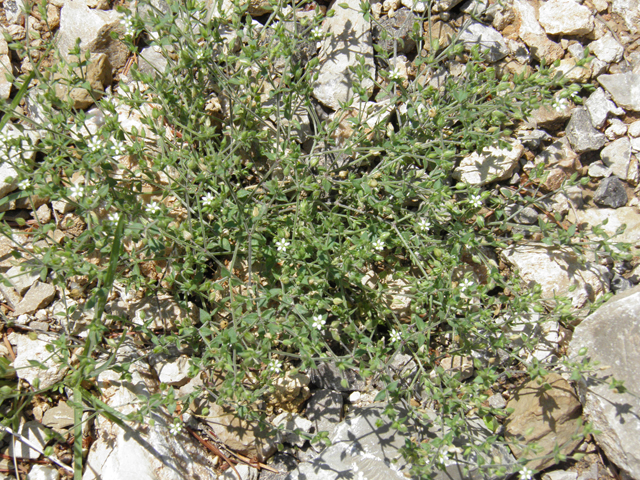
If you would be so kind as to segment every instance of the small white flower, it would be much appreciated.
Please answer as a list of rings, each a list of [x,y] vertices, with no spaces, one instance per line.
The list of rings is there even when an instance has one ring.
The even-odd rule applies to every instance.
[[[394,81],[398,81],[401,79],[401,75],[400,71],[396,66],[394,69],[389,72],[389,79]]]
[[[69,189],[69,197],[74,198],[78,198],[78,197],[82,196],[84,190],[84,186],[80,184],[76,185],[72,185]]]
[[[25,179],[20,182],[19,182],[18,186],[21,190],[25,190],[29,188],[31,185],[31,183],[29,179]]]
[[[114,140],[111,146],[111,147],[113,154],[117,156],[125,154],[126,150],[125,146],[123,142],[119,140]]]
[[[378,239],[372,243],[372,247],[376,250],[378,251],[382,251],[383,250],[385,246],[383,241],[380,239]]]
[[[213,202],[215,197],[214,197],[212,193],[208,192],[200,198],[203,205],[204,206],[210,206]]]
[[[319,40],[323,39],[324,35],[321,27],[320,26],[316,26],[311,30],[310,35],[313,40]]]
[[[267,368],[270,372],[277,374],[281,372],[282,362],[281,362],[277,360],[271,360],[268,365]]]
[[[108,220],[113,223],[117,223],[118,222],[120,218],[120,214],[118,212],[114,212],[114,213],[108,215]]]
[[[445,463],[448,459],[449,458],[447,453],[443,452],[441,452],[438,454],[437,463],[441,464],[445,464]]]
[[[195,59],[200,60],[204,58],[204,50],[202,49],[200,49],[196,51],[195,55]]]
[[[531,480],[533,475],[533,471],[525,466],[521,469],[519,473],[520,477],[519,476],[520,480]]]
[[[460,287],[463,292],[475,284],[470,280],[466,278],[460,283]]]
[[[418,226],[420,229],[421,230],[425,232],[429,231],[431,224],[428,220],[424,219],[422,219],[418,222]]]
[[[472,195],[470,198],[469,202],[472,206],[476,208],[480,208],[482,205],[482,199],[480,195]]]
[[[176,422],[170,426],[170,434],[174,436],[178,435],[183,429],[183,427],[182,423]]]
[[[124,25],[125,29],[125,36],[134,36],[135,34],[135,28],[133,22],[133,18],[131,15],[127,14],[121,19],[121,23]]]
[[[152,215],[158,213],[161,209],[160,205],[156,202],[154,201],[147,205],[146,210],[148,214]]]
[[[95,152],[103,148],[104,147],[104,143],[101,139],[97,138],[92,138],[88,143],[87,145],[90,150],[90,151]]]
[[[397,330],[393,330],[390,334],[390,341],[393,343],[397,343],[401,341],[402,339],[402,333]]]
[[[285,252],[286,252],[287,247],[290,245],[290,242],[288,242],[284,239],[279,239],[281,240],[276,241],[276,246],[278,251]]]
[[[314,315],[313,318],[313,325],[312,323],[313,328],[315,328],[321,331],[323,327],[326,323],[326,319],[325,319],[320,315]]]
[[[563,98],[559,98],[553,103],[553,107],[557,112],[561,112],[568,106],[568,102],[567,99]]]

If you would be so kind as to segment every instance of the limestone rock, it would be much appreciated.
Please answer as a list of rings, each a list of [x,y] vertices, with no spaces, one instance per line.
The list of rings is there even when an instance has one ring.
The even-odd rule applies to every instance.
[[[159,362],[155,366],[158,376],[159,381],[168,385],[179,386],[186,384],[189,380],[188,372],[189,370],[189,358],[187,355],[183,355],[168,362]]]
[[[80,47],[81,52],[102,53],[106,54],[111,65],[115,69],[122,67],[126,62],[129,52],[125,44],[119,40],[124,33],[125,28],[121,22],[121,14],[113,10],[106,11],[89,9],[83,0],[68,0],[61,9],[60,27],[58,38],[58,45],[61,55],[67,60],[72,62],[73,56],[69,53],[75,45],[78,38],[81,40]],[[111,38],[111,32],[116,33],[116,39]]]
[[[594,28],[594,18],[590,9],[573,0],[550,0],[540,5],[539,13],[539,21],[542,26],[548,35],[576,35],[574,36],[586,35],[592,32]]]
[[[473,376],[474,368],[472,358],[467,356],[456,356],[452,357],[446,357],[441,360],[440,365],[445,371],[447,373],[452,376],[457,376],[459,373],[459,380],[462,381],[467,379]]]
[[[172,329],[183,324],[192,322],[193,318],[190,316],[190,312],[178,305],[176,301],[170,295],[162,295],[155,297],[146,297],[130,307],[134,312],[132,321],[136,324],[141,325],[152,320],[149,324],[149,328],[154,329]]]
[[[524,152],[524,146],[520,143],[516,141],[510,148],[486,147],[481,154],[475,152],[461,160],[460,164],[453,173],[453,177],[463,182],[473,185],[485,185],[489,183],[510,178],[514,170],[518,164],[518,161]]]
[[[66,100],[69,96],[73,101],[73,108],[78,109],[83,109],[87,108],[103,96],[105,88],[111,85],[112,79],[112,75],[111,66],[106,55],[102,53],[98,54],[92,54],[88,65],[84,71],[76,70],[76,75],[91,86],[90,90],[83,88],[70,86],[69,81],[63,78],[59,73],[54,76],[59,81],[56,85],[56,96],[62,100]]]
[[[60,474],[57,469],[51,466],[43,465],[33,465],[30,470],[28,475],[26,476],[26,480],[59,480]]]
[[[11,94],[12,83],[7,80],[6,75],[13,75],[13,68],[10,57],[7,52],[8,52],[7,44],[4,38],[0,38],[0,100],[7,100]]]
[[[11,333],[8,338],[11,343],[16,346],[17,352],[17,356],[13,364],[16,370],[17,376],[32,385],[35,379],[39,379],[40,383],[39,388],[44,389],[49,388],[64,378],[68,369],[60,367],[58,363],[46,349],[50,341],[50,337],[43,335],[39,335],[34,341],[28,336],[15,333]],[[41,369],[31,365],[30,361],[35,361],[44,365],[47,369]]]
[[[36,265],[29,261],[25,261],[21,265],[12,267],[3,275],[13,286],[18,294],[22,296],[27,292],[36,281],[40,278],[40,274],[39,270],[36,270]]]
[[[365,385],[364,381],[357,371],[349,369],[343,372],[333,363],[328,363],[320,363],[316,369],[310,370],[309,375],[313,386],[317,388],[328,389],[338,391],[344,391],[363,390]],[[342,384],[344,380],[345,385]]]
[[[18,305],[13,313],[15,316],[33,313],[49,305],[56,295],[56,289],[51,285],[37,281],[32,285],[27,293]]]
[[[536,443],[543,448],[542,452],[528,455],[532,458],[549,454],[554,451],[554,447],[559,446],[561,453],[569,456],[581,440],[570,438],[578,432],[581,410],[580,402],[571,385],[559,375],[551,372],[544,380],[552,388],[548,390],[536,380],[532,380],[519,389],[508,403],[506,407],[514,409],[505,422],[505,436],[507,440],[524,444]],[[538,470],[542,469],[553,463],[553,457],[546,459],[536,459],[528,462],[526,467]],[[527,457],[522,448],[516,445],[511,445],[511,449],[516,458]],[[533,429],[532,433],[526,434],[529,429]]]
[[[612,173],[622,179],[627,179],[631,160],[631,146],[629,138],[623,137],[606,146],[600,153],[600,156],[604,164],[611,169]]]
[[[628,72],[609,75],[600,75],[597,79],[600,84],[611,94],[615,103],[619,106],[636,112],[640,112],[640,74]]]
[[[599,295],[607,291],[608,285],[606,278],[597,266],[589,263],[582,265],[576,255],[571,250],[549,247],[542,244],[524,244],[510,247],[502,251],[502,256],[505,261],[517,268],[520,276],[526,283],[540,285],[542,289],[542,298],[552,300],[554,295],[564,295],[571,299],[574,308],[580,308],[588,301],[593,301]],[[571,286],[575,286],[575,290],[570,291]]]
[[[589,46],[590,51],[594,53],[597,58],[609,64],[620,62],[624,52],[624,47],[614,38],[612,34],[608,32],[606,35],[595,41],[590,43]]]
[[[584,320],[576,328],[569,346],[569,358],[573,361],[581,361],[583,357],[578,355],[582,348],[587,348],[586,356],[589,360],[600,362],[600,368],[596,368],[590,376],[584,376],[578,384],[578,389],[583,406],[585,419],[593,423],[594,428],[601,433],[594,435],[598,444],[602,447],[608,458],[632,478],[640,478],[640,446],[637,441],[640,428],[640,420],[637,414],[640,410],[640,385],[638,381],[640,361],[640,287],[636,287],[615,296]],[[612,379],[621,380],[629,392],[620,394],[609,388],[608,382]]]
[[[45,412],[42,421],[44,425],[60,433],[69,427],[74,425],[74,409],[68,406],[66,402],[61,401],[56,407],[51,408]]]
[[[125,423],[117,424],[103,417],[96,418],[97,437],[88,454],[83,480],[114,480],[151,478],[161,480],[180,480],[188,478],[217,478],[208,458],[203,455],[201,447],[185,432],[173,435],[170,431],[170,427],[174,423],[164,414],[156,412],[150,416],[154,423],[137,424]],[[149,386],[153,384],[153,378],[149,371],[133,363],[131,370],[131,378],[123,381],[117,373],[108,370],[98,375],[98,384],[108,405],[125,415],[137,409],[142,399],[150,397]],[[125,345],[121,352],[130,362],[138,355],[131,346]]]
[[[469,50],[476,45],[480,47],[480,53],[485,55],[488,62],[496,62],[507,56],[510,52],[509,48],[501,34],[491,27],[478,23],[473,23],[460,33],[459,39],[464,43],[466,49]]]
[[[272,422],[274,426],[284,428],[285,432],[281,438],[282,442],[291,444],[299,447],[303,447],[306,440],[300,433],[307,433],[311,432],[314,426],[311,421],[297,414],[288,412],[283,412],[275,417]]]
[[[370,22],[365,20],[361,12],[358,0],[347,0],[349,10],[336,5],[334,16],[326,20],[324,30],[330,34],[323,42],[319,55],[319,76],[313,87],[313,96],[328,107],[337,110],[341,102],[345,102],[349,99],[354,98],[353,84],[356,79],[354,74],[350,71],[350,67],[358,64],[363,58],[365,67],[371,78],[364,79],[361,86],[367,90],[371,90],[374,84],[372,79],[375,78],[375,70]]]
[[[613,242],[619,242],[630,243],[632,246],[632,251],[636,251],[640,245],[640,211],[634,207],[622,207],[617,209],[597,208],[576,211],[577,219],[574,215],[573,211],[569,211],[568,220],[574,222],[589,231],[593,226],[600,226]],[[617,230],[623,225],[627,225],[625,230],[621,235],[616,235]],[[595,239],[599,239],[598,235],[590,235]],[[606,218],[607,224],[602,226],[602,223]]]
[[[603,89],[602,88],[598,88],[591,94],[585,102],[585,106],[590,115],[593,127],[598,129],[604,126],[609,113],[617,114],[621,114],[623,113],[612,101],[608,99]]]
[[[545,171],[549,171],[547,177],[542,184],[543,188],[548,191],[554,191],[558,189],[566,179],[581,168],[578,155],[572,149],[566,136],[546,147],[540,154],[535,157],[534,162],[537,165],[541,163],[545,163]]]

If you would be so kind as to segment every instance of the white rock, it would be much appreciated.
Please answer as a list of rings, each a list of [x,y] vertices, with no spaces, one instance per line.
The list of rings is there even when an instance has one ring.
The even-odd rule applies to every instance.
[[[32,263],[28,261],[21,264],[21,265],[10,268],[3,276],[12,284],[18,294],[22,296],[26,293],[40,276],[39,272]]]
[[[50,352],[45,349],[50,342],[50,337],[43,335],[38,335],[36,339],[32,340],[29,336],[15,333],[9,334],[8,338],[11,344],[15,345],[17,350],[17,355],[13,365],[16,370],[17,376],[32,385],[35,379],[39,379],[40,383],[39,388],[44,389],[48,388],[60,381],[65,377],[68,368],[59,366],[61,365],[55,360]],[[44,365],[49,368],[43,370],[31,365],[30,361],[35,361]]]
[[[548,35],[575,35],[577,36],[589,34],[594,28],[594,18],[592,13],[589,8],[578,3],[572,0],[551,0],[541,5],[539,11],[539,21],[542,26]]]
[[[600,153],[600,157],[605,165],[611,169],[613,174],[617,176],[621,179],[626,179],[628,171],[631,154],[631,144],[629,138],[623,137],[606,146]]]
[[[537,20],[536,11],[532,5],[525,0],[514,0],[513,3],[514,12],[519,21],[519,26],[518,35],[530,49],[532,55],[539,60],[543,58],[550,62],[560,59],[564,53],[564,49],[558,44],[548,39],[546,33]]]
[[[460,33],[459,40],[463,42],[467,51],[477,45],[480,47],[480,54],[486,53],[486,59],[490,62],[495,62],[507,56],[510,52],[505,40],[501,34],[491,27],[478,23],[473,23]]]
[[[11,94],[12,83],[7,80],[6,75],[13,75],[13,70],[10,57],[8,54],[0,54],[0,100],[7,100]],[[5,39],[0,39],[0,45],[3,40]],[[6,44],[6,40],[4,43]]]
[[[183,355],[172,361],[158,364],[154,367],[158,373],[158,377],[159,381],[168,385],[176,385],[180,386],[188,382],[189,378],[188,374],[189,368],[189,358],[187,355]]]
[[[577,66],[575,58],[566,58],[561,60],[557,68],[556,66],[556,71],[561,72],[566,78],[572,82],[576,82],[583,83],[589,80],[591,73],[590,69],[588,65],[582,66]]]
[[[466,183],[473,185],[484,185],[496,181],[503,180],[510,177],[518,163],[518,161],[524,152],[524,148],[521,143],[517,142],[512,145],[511,151],[507,148],[501,149],[493,146],[485,148],[481,154],[475,152],[464,158],[454,172],[453,177]]]
[[[121,22],[122,15],[114,10],[104,11],[90,9],[83,0],[69,0],[62,7],[60,17],[60,26],[57,40],[57,44],[61,54],[67,60],[72,61],[73,57],[69,53],[75,45],[78,38],[81,40],[80,47],[81,52],[104,53],[106,54],[112,67],[116,70],[124,65],[129,55],[128,47],[118,39],[124,34],[125,27]],[[111,32],[116,33],[116,39],[111,38]]]
[[[590,51],[594,53],[597,58],[607,63],[616,63],[620,61],[624,52],[624,47],[614,38],[612,34],[608,32],[605,36],[589,44]]]
[[[640,137],[640,120],[639,120],[628,125],[628,132],[629,136],[634,137]]]
[[[51,466],[41,465],[33,465],[30,471],[26,476],[26,480],[59,480],[60,475],[57,469]]]
[[[30,441],[34,445],[38,447],[42,452],[47,442],[47,436],[46,427],[37,421],[27,421],[20,428],[19,433]],[[25,444],[16,440],[15,443],[15,457],[21,459],[29,459],[34,460],[40,458],[40,453],[32,449]],[[3,452],[11,457],[14,455],[13,442],[9,442],[9,447]]]
[[[640,112],[640,74],[628,72],[610,75],[600,75],[597,79],[600,84],[611,94],[614,101],[620,107],[638,112]]]
[[[180,307],[172,297],[167,295],[161,295],[157,297],[147,297],[132,305],[131,309],[135,312],[132,320],[136,325],[141,325],[150,320],[149,328],[154,329],[166,328],[170,329],[182,324],[190,319],[190,315],[188,311]]]
[[[402,5],[410,9],[414,12],[420,13],[424,13],[427,9],[427,3],[415,0],[402,0]]]
[[[585,102],[585,106],[591,117],[592,125],[598,129],[604,125],[609,113],[618,111],[618,109],[612,101],[608,99],[603,89],[598,87],[588,98]]]
[[[258,470],[249,466],[245,464],[239,464],[235,466],[235,470],[230,468],[226,470],[220,479],[223,480],[239,480],[236,471],[241,476],[240,480],[258,480],[259,476]]]
[[[627,125],[622,122],[621,120],[617,119],[609,119],[609,127],[605,131],[605,135],[609,140],[613,140],[626,134],[627,132]]]
[[[542,480],[576,480],[578,477],[578,473],[570,471],[558,470],[546,473],[542,476]]]
[[[353,85],[356,80],[355,74],[351,72],[350,68],[359,64],[363,59],[365,68],[371,77],[364,79],[361,86],[367,90],[372,90],[376,71],[374,61],[374,55],[370,21],[366,20],[361,12],[358,0],[347,0],[348,9],[335,5],[335,15],[325,21],[324,31],[330,34],[323,42],[319,55],[319,75],[313,86],[313,96],[328,107],[337,110],[341,102],[345,102],[354,97]]]
[[[631,146],[631,150],[635,153],[640,152],[640,138],[632,138],[630,142]]]
[[[611,168],[607,167],[600,161],[596,161],[589,165],[588,170],[588,175],[593,178],[604,178],[608,177],[613,173]]]
[[[608,290],[608,282],[597,266],[589,263],[582,265],[578,257],[571,251],[567,249],[554,248],[541,244],[524,244],[510,247],[502,251],[502,256],[505,261],[518,269],[521,279],[530,284],[538,284],[542,289],[542,298],[551,300],[556,295],[566,296],[572,300],[572,305],[578,309]],[[574,291],[569,290],[575,286]]]

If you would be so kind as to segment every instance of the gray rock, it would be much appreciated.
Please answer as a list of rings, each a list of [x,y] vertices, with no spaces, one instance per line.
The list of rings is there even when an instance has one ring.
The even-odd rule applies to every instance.
[[[258,480],[259,476],[258,470],[249,466],[245,464],[239,464],[235,466],[235,470],[230,468],[223,473],[222,477],[217,477],[221,480]],[[240,475],[240,479],[238,479],[238,474]]]
[[[125,28],[121,21],[121,14],[113,10],[106,11],[89,9],[83,0],[68,0],[61,10],[60,27],[57,39],[60,52],[66,60],[73,61],[73,56],[69,53],[74,47],[78,38],[81,40],[80,48],[81,52],[102,53],[106,54],[112,67],[117,69],[125,65],[129,52],[125,44],[118,39],[123,36]],[[111,38],[111,32],[115,33],[116,39]]]
[[[611,176],[602,180],[594,195],[594,201],[598,206],[612,208],[618,208],[626,205],[628,198],[627,193],[623,184],[617,176]]]
[[[638,0],[613,0],[611,3],[611,11],[620,15],[624,20],[627,27],[632,33],[636,34],[640,32],[640,4]]]
[[[573,361],[583,361],[579,353],[582,348],[587,348],[586,358],[600,363],[600,367],[593,370],[591,374],[582,376],[578,386],[585,417],[601,433],[595,434],[596,441],[603,449],[609,459],[632,478],[640,478],[640,445],[637,440],[640,429],[640,419],[637,414],[640,410],[640,384],[637,380],[640,374],[640,287],[636,287],[621,294],[615,296],[584,320],[576,328],[569,346],[569,359]],[[607,382],[612,379],[623,381],[628,393],[618,393],[610,388]]]
[[[387,16],[381,18],[379,22],[374,24],[372,28],[373,40],[384,50],[390,53],[394,53],[394,43],[397,43],[396,53],[410,53],[414,51],[416,47],[416,42],[410,37],[415,23],[421,26],[421,19],[407,8],[401,8],[395,12],[395,14],[391,19]],[[386,31],[388,36],[386,40],[381,40],[382,31]]]
[[[606,146],[600,153],[600,156],[604,165],[610,168],[613,174],[622,179],[627,179],[631,158],[631,147],[630,140],[626,137],[622,137]]]
[[[157,46],[150,46],[141,50],[138,64],[138,68],[140,72],[148,74],[154,77],[159,73],[162,74],[166,71],[169,62],[166,56],[162,53],[162,49]]]
[[[594,53],[597,58],[607,63],[616,63],[621,60],[624,52],[624,47],[615,39],[611,33],[607,32],[604,36],[595,41],[590,43],[589,46],[590,51]]]
[[[360,391],[364,389],[365,385],[364,381],[360,375],[355,371],[350,369],[342,373],[334,363],[320,363],[317,369],[313,369],[308,372],[311,379],[311,385],[316,388],[333,390],[338,391],[351,391],[356,390]],[[347,381],[345,385],[342,384],[343,381]]]
[[[518,164],[518,161],[524,152],[524,148],[521,144],[516,142],[509,148],[487,147],[479,154],[475,152],[462,159],[459,166],[453,171],[453,177],[465,183],[473,185],[483,185],[511,177],[514,170]]]
[[[506,407],[507,403],[504,398],[501,394],[494,394],[488,399],[488,403],[491,408],[502,409]]]
[[[602,161],[597,161],[589,165],[588,170],[588,175],[593,178],[602,178],[609,177],[612,173],[612,168],[606,167]]]
[[[505,210],[505,214],[514,222],[519,224],[528,225],[532,225],[537,223],[538,219],[538,212],[533,208],[528,206],[524,207],[519,205],[514,204],[506,207]]]
[[[605,144],[606,140],[604,134],[595,129],[591,122],[591,118],[587,110],[583,106],[575,109],[567,126],[566,131],[566,135],[575,152],[580,153],[601,149]]]
[[[468,50],[477,45],[480,47],[480,53],[484,55],[487,61],[491,62],[495,62],[504,58],[510,53],[510,50],[501,34],[491,27],[478,23],[473,23],[460,33],[459,39],[464,43],[466,49]]]
[[[611,94],[614,101],[618,106],[634,111],[640,112],[640,74],[628,72],[609,75],[600,75],[597,79],[600,84]]]
[[[543,142],[551,140],[552,137],[546,132],[543,130],[535,129],[531,131],[521,131],[517,132],[517,138],[519,142],[529,150],[538,150],[542,146]]]
[[[31,261],[26,261],[19,265],[11,268],[3,275],[11,284],[19,295],[23,296],[40,277],[40,272],[38,266]]]
[[[581,260],[570,250],[550,247],[542,244],[522,244],[504,249],[501,255],[505,261],[518,269],[521,278],[530,285],[537,284],[541,286],[543,299],[553,300],[554,295],[563,295],[571,299],[574,307],[579,308],[608,290],[608,283],[606,278],[597,266],[590,263],[582,264]]]
[[[627,290],[633,287],[634,283],[630,280],[624,277],[617,273],[613,275],[613,277],[610,283],[611,291],[616,294]]]
[[[19,430],[20,434],[25,437],[33,444],[43,450],[47,442],[47,434],[46,429],[43,425],[36,421],[30,421],[23,423]],[[13,448],[14,442],[9,442],[8,448],[3,452],[11,457],[14,456],[19,459],[29,459],[34,460],[39,458],[41,454],[35,450],[32,449],[25,444],[16,440],[15,443],[15,452]]]
[[[36,281],[28,291],[13,313],[15,316],[33,313],[49,305],[56,295],[56,289],[51,285],[37,281]]]
[[[50,338],[45,335],[39,335],[33,340],[28,336],[15,333],[11,333],[8,338],[11,343],[16,346],[17,352],[16,359],[13,364],[18,377],[33,385],[35,380],[39,379],[39,388],[44,389],[48,388],[60,381],[65,377],[68,368],[62,368],[52,357],[51,353],[47,351],[46,347],[50,342]],[[32,360],[39,363],[44,367],[44,369],[31,365]]]
[[[603,127],[609,113],[620,114],[625,113],[619,109],[612,101],[608,99],[603,89],[599,88],[593,92],[585,102],[585,106],[590,115],[593,127],[597,129]]]
[[[299,462],[293,456],[285,454],[276,454],[268,465],[282,473],[276,473],[265,470],[263,470],[260,474],[259,480],[285,480],[289,473],[295,469]]]
[[[342,394],[332,390],[323,389],[315,391],[309,399],[306,407],[305,414],[306,418],[315,424],[316,432],[326,431],[331,433],[336,425],[342,420],[343,402]]]
[[[594,28],[594,18],[590,9],[572,0],[551,0],[541,5],[539,11],[539,21],[542,26],[548,35],[564,35],[568,36],[573,35],[577,36],[589,34]]]
[[[70,426],[74,425],[74,409],[68,406],[66,402],[61,401],[57,406],[50,409],[45,412],[42,421],[44,425],[60,433],[64,432]]]
[[[536,457],[528,462],[527,466],[532,469],[541,470],[553,463],[553,457],[539,458],[553,453],[555,448],[565,455],[570,455],[580,442],[581,438],[573,438],[580,427],[581,415],[581,406],[578,398],[570,384],[559,375],[551,372],[544,380],[552,389],[547,389],[537,380],[532,380],[517,390],[512,398],[507,404],[507,408],[514,409],[505,422],[505,437],[510,443],[511,449],[517,459]],[[542,449],[534,454],[527,454],[523,446],[535,443]]]
[[[319,73],[318,78],[313,85],[313,96],[326,106],[334,110],[339,109],[339,104],[348,100],[354,98],[353,85],[356,80],[355,74],[349,69],[364,60],[364,65],[370,77],[363,80],[361,86],[367,90],[373,90],[375,74],[374,53],[370,21],[366,21],[360,10],[359,0],[347,0],[348,10],[336,5],[335,15],[325,21],[324,30],[330,34],[322,43],[319,58]]]

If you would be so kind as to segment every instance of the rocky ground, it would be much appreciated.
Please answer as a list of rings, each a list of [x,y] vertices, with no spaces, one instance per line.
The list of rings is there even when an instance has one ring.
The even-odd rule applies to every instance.
[[[496,190],[526,188],[526,174],[542,162],[549,173],[542,191],[553,191],[574,173],[590,180],[586,185],[572,187],[547,198],[545,212],[530,207],[516,213],[515,220],[525,228],[542,216],[557,214],[559,228],[596,226],[606,219],[605,231],[612,236],[623,223],[628,226],[618,240],[640,246],[640,212],[638,205],[640,134],[640,7],[637,0],[548,0],[513,0],[502,2],[441,0],[432,4],[431,34],[445,45],[471,15],[478,19],[460,34],[467,48],[479,43],[488,50],[486,60],[505,73],[529,72],[543,59],[560,62],[560,69],[575,82],[593,84],[594,90],[583,89],[575,101],[558,99],[554,106],[540,108],[514,133],[512,150],[490,150],[464,158],[454,173],[458,180],[476,185],[495,183]],[[552,321],[535,328],[543,342],[534,355],[544,363],[562,357],[575,358],[583,346],[603,367],[598,376],[625,380],[628,393],[620,394],[592,382],[570,380],[560,369],[547,379],[553,388],[543,393],[535,382],[505,383],[491,393],[488,403],[495,408],[514,408],[502,424],[507,438],[522,436],[543,446],[540,458],[562,444],[561,453],[584,452],[583,460],[554,465],[547,458],[531,462],[527,467],[544,472],[536,475],[546,480],[585,480],[607,478],[640,478],[640,383],[640,268],[635,261],[618,264],[594,261],[583,266],[572,252],[555,250],[532,239],[499,252],[503,265],[542,287],[544,296],[567,295],[577,310],[609,290],[617,295],[570,332]],[[333,445],[322,451],[292,432],[279,438],[283,451],[254,428],[212,403],[202,421],[184,413],[185,428],[178,432],[162,413],[156,413],[154,425],[125,429],[103,418],[85,428],[89,460],[83,479],[173,478],[314,479],[357,478],[406,478],[406,464],[394,463],[405,436],[375,422],[386,417],[374,402],[377,386],[365,383],[355,371],[348,374],[346,388],[336,367],[324,365],[316,371],[282,377],[277,383],[274,403],[280,412],[271,423],[306,432],[329,430]],[[12,328],[0,327],[0,355],[12,362],[22,380],[32,384],[39,377],[40,387],[52,386],[65,375],[48,357],[46,346],[58,335],[63,293],[37,275],[25,274],[12,256],[13,242],[0,238],[0,270],[11,285],[0,284],[2,317],[11,321]],[[56,38],[64,55],[78,37],[97,52],[89,81],[104,90],[126,81],[127,50],[107,32],[122,32],[122,19],[108,0],[56,0],[45,5],[50,23],[45,25],[36,10],[25,16],[21,0],[5,0],[0,18],[4,35],[17,42],[25,39],[27,26],[41,34],[30,43],[37,47]],[[380,39],[383,28],[391,37],[405,40],[395,63],[400,75],[412,82],[416,71],[412,63],[416,45],[407,38],[414,22],[420,22],[427,5],[409,0],[390,0],[370,6],[378,26],[352,11],[325,19],[324,30],[360,39],[341,53],[329,38],[308,53],[320,56],[321,72],[313,94],[329,113],[351,94],[347,66],[363,55],[375,75],[373,44],[394,50],[393,43]],[[146,367],[135,366],[130,382],[109,371],[98,378],[106,403],[127,413],[139,394],[150,395],[162,381],[187,393],[203,379],[187,377],[188,358],[155,356]],[[26,409],[20,433],[42,450],[46,444],[45,428],[67,437],[75,419],[63,392],[37,401]],[[52,479],[69,473],[45,460],[38,451],[17,442],[14,450],[6,434],[0,462],[0,478],[13,478],[13,457],[18,459],[20,478]],[[61,219],[70,214],[69,205],[42,201],[34,213],[18,201],[3,203],[4,219],[23,232],[16,219],[42,223],[57,222],[56,236],[71,234]],[[131,299],[122,294],[107,307],[133,319],[141,316],[181,318],[188,315],[170,297]],[[16,94],[3,72],[24,72],[33,67],[27,59],[20,63],[0,38],[0,95],[5,100]],[[21,187],[9,179],[15,172],[4,162],[0,167],[0,198]],[[444,367],[468,378],[473,377],[472,359],[452,357]],[[581,444],[572,438],[581,420],[591,421],[599,432]],[[148,63],[162,68],[163,59],[151,47],[140,54],[141,69]],[[463,478],[453,453],[438,478]],[[400,376],[416,367],[400,353],[393,363]],[[492,455],[512,464],[523,452],[496,449]],[[70,464],[70,448],[60,443],[54,451],[63,463]],[[91,108],[91,97],[75,91],[77,108]],[[436,86],[440,75],[460,75],[460,64],[429,79]],[[587,47],[595,59],[584,66],[575,66]],[[135,345],[124,346],[121,360],[136,356]],[[481,422],[477,426],[479,437],[491,434]],[[15,238],[31,249],[29,234]],[[28,102],[20,107],[30,116],[36,111]],[[33,359],[50,367],[46,371],[31,366]],[[268,11],[256,1],[254,17]],[[122,112],[121,122],[140,122]],[[85,320],[79,316],[74,327],[80,331]],[[326,61],[342,54],[344,62]],[[13,135],[11,124],[1,134]],[[356,11],[360,2],[348,1]]]

